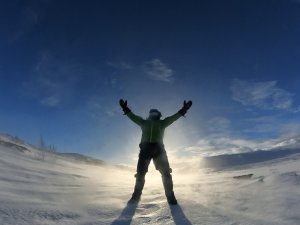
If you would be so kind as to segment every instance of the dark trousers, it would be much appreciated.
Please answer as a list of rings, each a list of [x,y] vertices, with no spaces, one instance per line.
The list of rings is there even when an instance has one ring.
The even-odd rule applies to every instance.
[[[167,155],[163,144],[155,143],[142,143],[139,145],[140,149],[139,158],[137,166],[136,182],[134,191],[133,196],[138,197],[142,194],[143,189],[145,181],[145,176],[148,171],[148,168],[152,158],[156,169],[161,173],[166,196],[168,198],[174,196],[173,187],[173,183],[171,174],[172,170],[169,164]]]

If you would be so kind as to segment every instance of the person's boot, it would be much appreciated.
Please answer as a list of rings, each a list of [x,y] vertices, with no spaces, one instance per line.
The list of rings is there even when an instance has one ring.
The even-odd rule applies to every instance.
[[[171,174],[165,174],[167,175],[163,175],[162,178],[164,188],[168,203],[172,205],[177,205],[177,201],[174,194],[173,189],[173,183]]]
[[[140,201],[141,195],[134,192],[132,195],[132,196],[128,202],[128,204],[136,204]]]
[[[138,174],[134,175],[136,176],[136,182],[135,186],[134,191],[131,198],[128,202],[130,204],[135,204],[139,202],[141,197],[142,191],[144,186],[145,180],[145,176],[143,175]]]

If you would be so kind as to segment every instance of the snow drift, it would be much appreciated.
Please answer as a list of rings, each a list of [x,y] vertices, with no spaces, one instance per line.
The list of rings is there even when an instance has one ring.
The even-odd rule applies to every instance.
[[[30,145],[4,136],[0,136],[0,224],[7,225],[45,225],[60,224],[96,225],[163,224],[175,224],[180,225],[201,224],[210,225],[214,224],[273,225],[296,225],[300,224],[299,210],[300,206],[300,154],[295,154],[279,159],[253,164],[237,169],[229,168],[225,171],[218,171],[214,172],[209,169],[194,168],[197,172],[181,172],[175,167],[173,173],[175,191],[180,205],[170,207],[165,199],[159,173],[153,169],[147,174],[145,188],[141,202],[136,206],[127,206],[126,202],[130,197],[134,183],[134,172],[132,168],[112,166],[100,160],[96,161],[84,156],[74,154],[70,155],[47,152],[45,157],[41,158],[39,150]],[[248,174],[254,174],[246,179],[234,179],[233,177],[242,176]]]

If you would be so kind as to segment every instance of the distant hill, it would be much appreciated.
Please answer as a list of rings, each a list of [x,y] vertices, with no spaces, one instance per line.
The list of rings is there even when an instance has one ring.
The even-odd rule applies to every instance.
[[[106,164],[105,161],[93,158],[82,154],[76,153],[58,153],[58,154],[69,158],[73,158],[72,159],[81,161],[91,164],[102,165]]]
[[[249,164],[256,163],[282,158],[291,155],[300,153],[300,148],[295,148],[297,149],[281,149],[267,150],[269,151],[264,150],[260,150],[252,152],[249,152],[237,154],[227,154],[215,156],[207,157],[203,158],[201,165],[201,166],[209,168],[218,169],[222,169],[236,166],[240,166]]]
[[[0,133],[0,146],[2,146],[8,149],[9,150],[17,151],[25,154],[29,157],[34,158],[40,160],[46,160],[51,159],[51,160],[55,159],[62,158],[66,160],[78,161],[78,162],[102,166],[109,166],[132,170],[132,168],[124,165],[114,165],[106,163],[104,160],[97,159],[92,157],[77,153],[65,153],[57,152],[46,149],[40,149],[40,148],[25,141],[15,136],[13,136],[9,134],[4,133]]]

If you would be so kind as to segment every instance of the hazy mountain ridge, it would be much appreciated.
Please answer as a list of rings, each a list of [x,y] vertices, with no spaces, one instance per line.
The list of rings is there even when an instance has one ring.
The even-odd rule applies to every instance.
[[[46,157],[45,156],[52,159],[59,158],[61,157],[70,160],[81,161],[79,162],[90,164],[102,166],[106,165],[107,166],[113,166],[121,168],[125,168],[130,169],[129,167],[122,165],[115,165],[109,164],[103,160],[97,159],[92,157],[77,153],[72,153],[56,152],[45,149],[40,149],[40,148],[25,141],[15,136],[13,136],[9,134],[4,133],[0,133],[0,145],[5,147],[9,149],[10,150],[16,150],[26,154],[32,157],[33,158],[46,160],[48,159],[42,159]]]
[[[242,166],[252,164],[260,163],[262,162],[274,160],[286,157],[297,154],[300,154],[300,148],[293,148],[289,149],[282,149],[264,150],[260,150],[249,152],[234,154],[228,154],[206,157],[202,158],[201,166],[209,168],[220,169],[225,169],[231,167]]]

